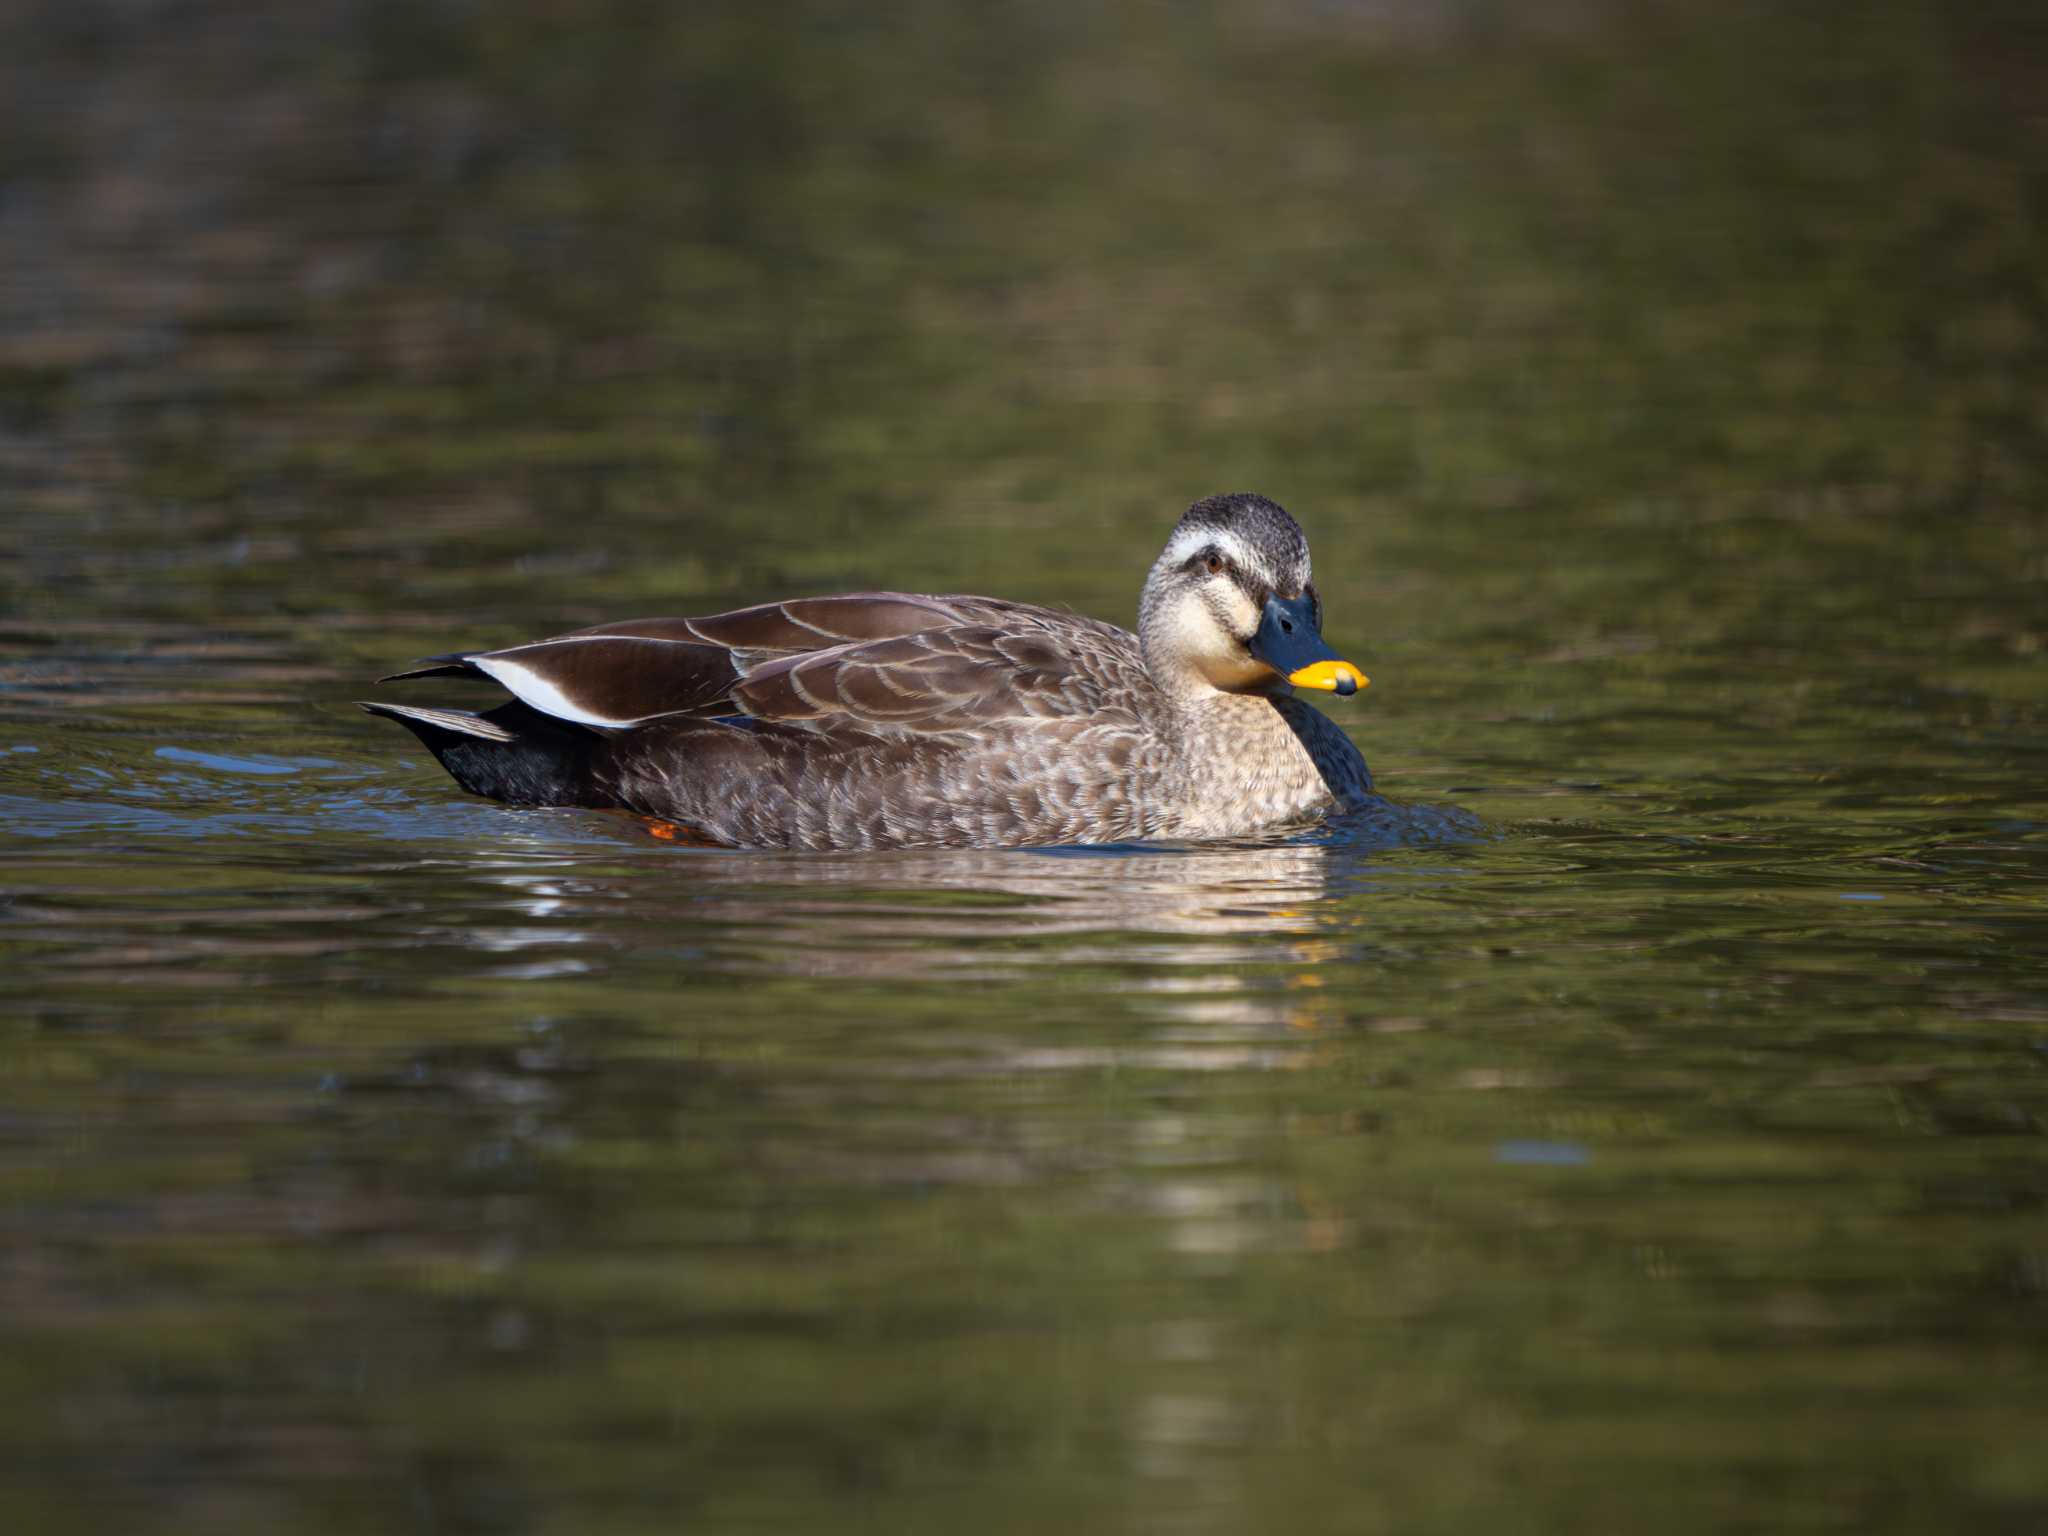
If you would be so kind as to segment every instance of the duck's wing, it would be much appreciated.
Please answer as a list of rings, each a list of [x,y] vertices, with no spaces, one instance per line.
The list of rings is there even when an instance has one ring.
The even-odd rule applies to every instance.
[[[825,733],[852,731],[888,738],[1002,727],[1012,730],[1128,714],[1125,695],[1136,660],[1135,646],[1118,631],[1060,615],[1065,624],[1026,626],[1014,612],[1000,625],[962,623],[770,661],[741,676],[730,689],[730,700],[749,718]]]
[[[990,721],[1056,718],[1102,709],[1115,665],[1136,658],[1132,638],[1108,625],[1048,610],[982,598],[870,593],[783,601],[705,617],[642,619],[609,624],[502,650],[434,656],[388,680],[434,676],[488,676],[534,709],[556,719],[600,729],[623,729],[674,716],[745,716],[817,729],[848,727],[886,734],[948,730]]]

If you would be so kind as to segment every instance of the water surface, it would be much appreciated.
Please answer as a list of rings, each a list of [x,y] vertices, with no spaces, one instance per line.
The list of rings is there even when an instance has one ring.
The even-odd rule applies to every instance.
[[[2048,117],[2048,49],[2027,6],[1569,6],[1532,25],[1477,4],[796,8],[319,4],[24,6],[0,30],[0,1491],[17,1530],[2016,1531],[2048,1518]],[[1123,619],[1173,517],[1195,496],[1242,486],[1275,495],[1308,525],[1333,638],[1375,684],[1331,709],[1370,757],[1387,804],[1321,829],[1239,846],[804,857],[671,847],[623,816],[511,812],[462,797],[404,734],[354,711],[371,678],[417,655],[625,617],[865,586],[994,591]]]

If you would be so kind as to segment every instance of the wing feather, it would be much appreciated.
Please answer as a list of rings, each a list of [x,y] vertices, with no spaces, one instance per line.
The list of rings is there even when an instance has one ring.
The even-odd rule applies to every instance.
[[[657,716],[700,710],[723,699],[737,675],[731,656],[723,648],[703,644],[618,636],[563,637],[465,658],[471,667],[494,680],[530,706],[556,718],[603,728],[623,728]]]
[[[739,653],[803,654],[841,644],[897,637],[961,622],[964,616],[956,603],[914,594],[879,592],[784,600],[707,616],[627,620],[575,632],[575,636],[612,636],[713,644]]]
[[[1021,728],[1130,712],[1116,702],[1144,672],[1133,635],[1112,626],[1052,610],[976,597],[937,597],[885,592],[787,600],[710,616],[626,620],[497,651],[435,657],[411,677],[464,673],[491,677],[531,707],[555,718],[599,729],[624,729],[663,717],[744,715],[814,734],[919,738],[991,725]]]
[[[1048,634],[1020,638],[1009,630],[969,625],[835,648],[750,669],[731,689],[733,701],[756,719],[787,722],[805,721],[860,728],[880,735],[927,734],[1000,725],[1016,727],[1129,712],[1117,699],[1116,673],[1139,669],[1134,639],[1115,630],[1122,645],[1061,646]]]

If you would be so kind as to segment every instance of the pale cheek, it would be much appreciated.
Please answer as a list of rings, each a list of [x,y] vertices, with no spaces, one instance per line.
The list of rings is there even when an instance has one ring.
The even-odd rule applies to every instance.
[[[1242,688],[1272,679],[1271,671],[1253,658],[1233,639],[1222,618],[1204,602],[1195,600],[1184,603],[1177,612],[1178,648],[1213,685],[1224,688]],[[1246,613],[1233,615],[1243,631],[1251,629],[1254,616],[1245,603]]]
[[[1225,602],[1228,619],[1226,626],[1230,634],[1249,634],[1255,632],[1261,617],[1259,608],[1233,583],[1226,588]]]

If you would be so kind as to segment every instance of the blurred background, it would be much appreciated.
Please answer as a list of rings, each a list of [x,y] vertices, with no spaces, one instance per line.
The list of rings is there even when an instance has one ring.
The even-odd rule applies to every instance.
[[[15,1531],[1329,1531],[2036,1531],[2048,1525],[2048,123],[2048,13],[2030,0],[1233,0],[1115,5],[563,0],[15,0],[0,6],[0,1517]],[[1333,707],[1390,800],[1347,824],[1247,848],[797,859],[668,848],[622,819],[486,807],[350,701],[417,654],[847,587],[988,591],[1129,621],[1145,569],[1188,501],[1235,488],[1273,495],[1307,526],[1333,640],[1375,683]]]

